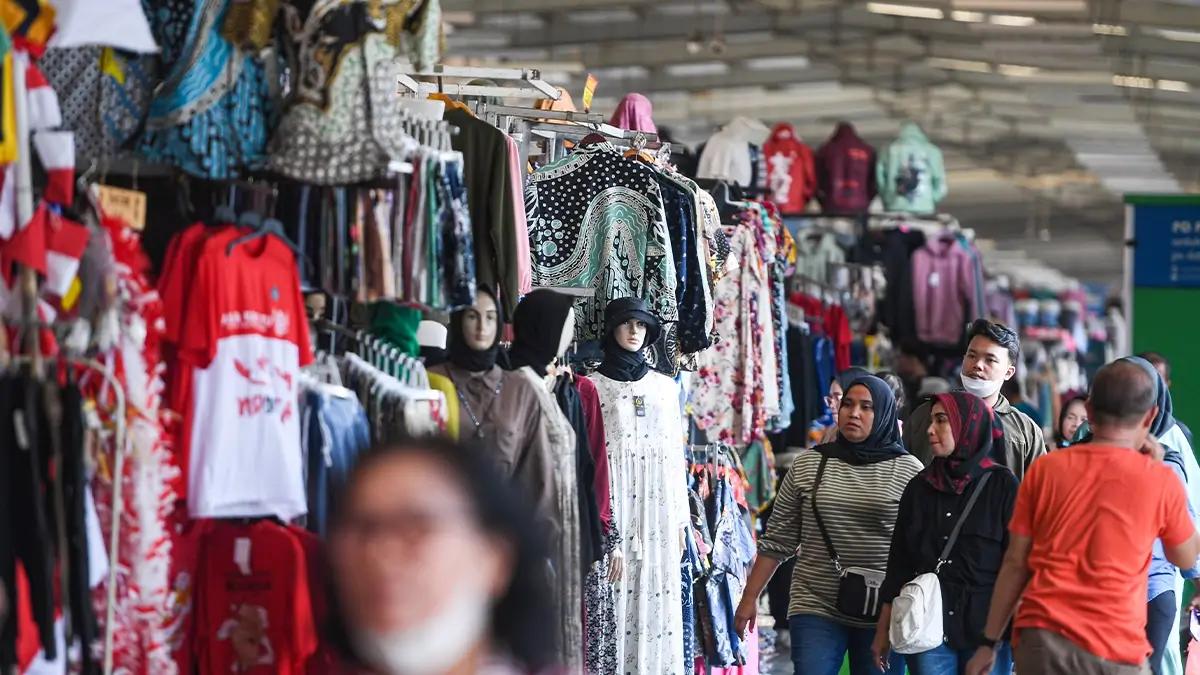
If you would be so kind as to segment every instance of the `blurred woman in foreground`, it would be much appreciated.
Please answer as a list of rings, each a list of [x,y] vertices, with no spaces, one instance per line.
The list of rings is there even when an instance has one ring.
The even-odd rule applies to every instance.
[[[534,673],[549,666],[551,645],[541,633],[551,624],[546,558],[524,504],[482,455],[447,441],[430,439],[381,446],[363,456],[351,475],[329,541],[336,618],[332,636],[366,671],[380,675],[509,675]]]

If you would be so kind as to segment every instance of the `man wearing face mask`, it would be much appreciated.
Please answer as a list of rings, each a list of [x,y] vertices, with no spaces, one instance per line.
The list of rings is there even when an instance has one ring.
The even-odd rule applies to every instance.
[[[1013,406],[1000,392],[1003,383],[1014,376],[1019,358],[1019,339],[1015,332],[1004,325],[981,319],[973,323],[969,332],[969,341],[962,365],[961,388],[979,397],[992,406],[1003,426],[1006,442],[1003,455],[993,458],[1006,466],[1021,480],[1034,460],[1048,452],[1043,432],[1034,421]],[[928,430],[931,413],[931,404],[925,401],[915,409],[904,426],[904,441],[908,451],[928,466],[932,459],[932,450],[927,435],[920,430]]]

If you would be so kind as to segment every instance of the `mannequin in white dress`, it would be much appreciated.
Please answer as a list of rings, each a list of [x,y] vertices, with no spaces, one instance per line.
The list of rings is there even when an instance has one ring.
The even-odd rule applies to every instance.
[[[650,369],[645,359],[645,347],[655,342],[661,330],[660,322],[641,299],[625,298],[612,301],[606,309],[605,358],[593,379],[598,390],[605,430],[615,522],[624,536],[621,545],[625,565],[617,583],[617,664],[622,673],[677,675],[692,671],[683,662],[682,593],[680,579],[683,534],[690,521],[686,490],[685,427],[680,409],[678,385],[671,379]]]

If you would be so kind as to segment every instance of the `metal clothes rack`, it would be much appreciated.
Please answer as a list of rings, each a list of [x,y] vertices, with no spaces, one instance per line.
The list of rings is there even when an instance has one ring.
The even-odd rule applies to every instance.
[[[541,79],[541,72],[536,69],[493,68],[481,67],[463,67],[436,65],[426,70],[407,69],[397,75],[398,83],[402,89],[423,99],[431,93],[442,93],[453,96],[472,96],[533,99],[546,98],[557,101],[560,97],[558,89]],[[513,82],[510,86],[457,83],[445,83],[446,78],[475,80],[484,79],[500,82]],[[420,81],[415,78],[433,78],[435,81]]]

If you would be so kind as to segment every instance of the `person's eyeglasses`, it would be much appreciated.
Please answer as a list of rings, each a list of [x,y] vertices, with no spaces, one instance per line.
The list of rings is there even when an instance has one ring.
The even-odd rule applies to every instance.
[[[823,398],[827,406],[831,409],[837,409],[840,405],[843,395],[841,394],[834,395],[828,395]]]

